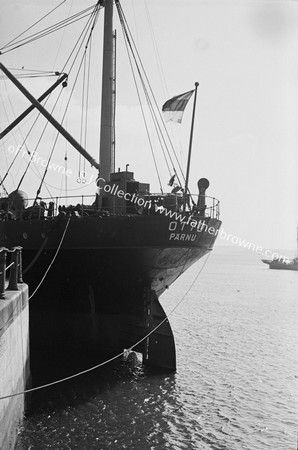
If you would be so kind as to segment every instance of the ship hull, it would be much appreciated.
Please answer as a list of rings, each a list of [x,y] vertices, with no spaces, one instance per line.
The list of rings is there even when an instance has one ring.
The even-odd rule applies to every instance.
[[[268,264],[270,269],[279,270],[287,270],[298,271],[298,262],[296,261],[288,263],[283,262],[279,262],[268,260],[261,260],[266,264]]]
[[[111,357],[138,342],[165,319],[166,315],[159,302],[160,295],[188,268],[212,249],[221,222],[216,219],[205,219],[203,229],[194,221],[183,222],[160,216],[109,216],[82,218],[61,216],[52,220],[12,221],[1,224],[1,244],[7,246],[22,245],[23,252],[24,281],[29,284],[30,292],[37,290],[30,302],[31,337],[32,345],[46,349],[47,354],[57,347],[74,348],[83,352],[91,350],[103,358]],[[159,329],[135,348],[142,353],[147,364],[170,369],[176,368],[174,337],[167,319]]]
[[[281,270],[287,270],[298,271],[298,264],[270,264],[269,267],[270,269]]]

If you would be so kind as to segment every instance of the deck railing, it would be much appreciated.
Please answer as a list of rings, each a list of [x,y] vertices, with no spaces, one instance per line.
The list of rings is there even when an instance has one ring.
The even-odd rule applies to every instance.
[[[179,213],[196,215],[219,219],[220,211],[220,203],[216,198],[208,196],[200,196],[200,202],[198,194],[189,194],[187,197],[186,208],[183,209],[183,198],[182,194],[173,194],[149,193],[147,194],[136,194],[133,202],[129,200],[125,201],[122,194],[122,202],[118,202],[115,207],[115,202],[111,202],[99,208],[97,202],[95,195],[44,197],[36,202],[36,199],[28,199],[28,207],[19,210],[6,208],[0,211],[0,218],[16,218],[21,220],[32,219],[50,219],[60,214],[83,216],[88,215],[97,214],[101,212],[115,214],[127,214],[129,209],[130,214],[147,215],[171,211]],[[116,198],[118,194],[106,196],[108,198]],[[130,208],[126,208],[129,204]]]
[[[220,213],[220,204],[219,200],[214,197],[204,195],[200,196],[198,194],[187,194],[186,208],[183,212],[183,202],[184,198],[182,194],[169,194],[151,194],[150,197],[153,198],[161,199],[160,203],[157,199],[157,204],[159,203],[160,207],[166,210],[176,211],[177,213],[181,213],[202,215],[206,217],[214,218],[219,219]],[[200,197],[201,202],[199,202],[199,197]],[[203,207],[199,206],[203,204]]]

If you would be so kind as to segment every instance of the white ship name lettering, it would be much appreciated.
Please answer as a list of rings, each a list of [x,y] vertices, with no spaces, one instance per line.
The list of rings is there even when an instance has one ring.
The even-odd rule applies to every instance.
[[[196,234],[189,234],[171,233],[169,237],[169,240],[172,240],[177,241],[175,240],[184,241],[195,241],[195,240],[197,236]]]

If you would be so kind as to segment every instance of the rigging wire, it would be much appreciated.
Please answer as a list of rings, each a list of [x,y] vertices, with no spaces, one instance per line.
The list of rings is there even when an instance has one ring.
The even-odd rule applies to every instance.
[[[19,183],[18,188],[19,188],[29,168],[34,171],[35,175],[41,179],[43,178],[39,171],[37,166],[31,166],[32,158],[31,153],[26,144],[26,142],[37,121],[41,115],[39,111],[38,114],[30,128],[25,138],[22,136],[23,142],[20,148],[24,146],[26,147],[26,151],[30,158],[28,162],[27,161],[27,166],[25,172],[22,177]],[[11,168],[18,156],[19,152],[15,152],[15,155],[2,181],[0,181],[0,185],[2,185],[9,173]],[[45,125],[37,144],[36,145],[33,154],[38,146],[43,135],[48,125],[48,121]],[[49,186],[55,188],[49,184],[43,182],[48,193],[53,200],[53,197],[48,187]],[[62,92],[64,92],[62,88],[53,108],[52,113],[59,99]],[[49,101],[49,97],[45,100],[44,105]],[[25,156],[23,152],[22,157]],[[21,130],[19,131],[22,135]],[[35,172],[36,169],[38,173]],[[18,146],[15,147],[18,148]]]
[[[17,189],[19,189],[25,177],[33,159],[34,158],[30,157],[26,169],[23,174],[18,184]],[[34,153],[39,146],[39,145],[44,134],[49,124],[49,122],[47,121],[38,140],[34,150],[33,153],[34,155]],[[59,94],[53,107],[51,113],[52,114],[60,98],[63,89],[61,89]],[[49,164],[50,160],[51,159],[48,159],[46,169],[46,171]],[[39,112],[38,116],[36,119],[35,124],[38,118],[42,114]],[[44,174],[42,177],[42,182],[40,183],[43,183],[44,178]],[[30,133],[33,127],[33,125],[29,131],[29,133]],[[27,133],[26,140],[28,136],[28,134]],[[29,155],[31,154],[28,150]]]
[[[89,18],[88,22],[93,22],[90,31],[85,47],[85,49],[81,59],[73,85],[64,113],[60,122],[62,124],[64,121],[76,84],[83,64],[90,40],[90,37],[94,29],[95,24],[99,13],[99,8],[95,7],[93,14],[94,17]],[[42,180],[39,187],[37,191],[35,201],[39,195],[43,183],[48,170],[48,168],[57,140],[60,135],[59,131],[57,131],[56,138],[49,157],[44,173]],[[75,61],[77,58],[80,50],[87,35],[88,30],[87,23],[83,30],[85,33],[82,39],[82,41],[77,51],[75,59],[73,62],[69,71],[70,72],[74,66]],[[78,45],[79,41],[83,34],[83,31],[77,41],[76,46]],[[55,107],[57,102],[56,102],[54,106]],[[65,65],[63,69],[64,71]]]
[[[112,93],[113,91],[112,98],[112,153],[112,162],[111,167],[113,172],[115,172],[116,158],[116,105],[117,83],[117,63],[116,65],[117,57],[117,34],[116,30],[114,30],[113,37],[113,46],[114,56],[113,61],[112,78],[113,76],[112,83]]]
[[[156,110],[158,111],[162,124],[163,122],[162,117],[153,92],[149,81],[144,68],[139,54],[132,35],[125,17],[123,12],[122,10],[123,15],[129,35],[133,44],[137,56],[146,79],[150,91],[153,99],[155,103]],[[159,128],[161,137],[162,137],[166,149],[174,171],[177,176],[178,180],[181,186],[178,175],[174,167],[174,165],[167,146],[165,141],[163,137],[163,133],[161,132],[160,127]],[[180,169],[183,177],[183,172],[181,168],[180,166]],[[175,155],[175,151],[173,147],[172,148]],[[171,142],[169,136],[168,137],[168,138],[171,144]],[[159,124],[156,118],[157,123],[159,127]],[[152,109],[153,111],[153,107],[152,105]],[[148,96],[149,98],[149,93]]]
[[[84,18],[93,14],[94,7],[99,9],[100,5],[93,6],[89,7],[84,10],[77,13],[72,16],[57,23],[48,27],[43,30],[39,31],[28,37],[20,40],[15,43],[14,46],[8,44],[1,49],[0,48],[0,54],[4,54],[10,51],[14,50],[51,34],[76,22]],[[92,10],[92,12],[88,11]],[[7,49],[9,50],[4,50]]]
[[[83,66],[82,87],[82,95],[81,110],[81,114],[80,135],[80,144],[83,145],[83,140],[85,137],[85,129],[87,112],[87,108],[85,104],[86,102],[86,95],[87,97],[86,89],[87,91],[86,84],[86,74],[87,58],[86,51],[85,51],[83,57]],[[81,174],[81,164],[82,156],[83,155],[79,154],[79,162],[78,175],[80,178]],[[84,165],[84,173],[85,171],[85,157],[83,161]],[[87,50],[86,46],[85,50]]]
[[[79,43],[81,38],[82,42],[78,49],[73,61],[68,71],[67,70],[68,75],[72,70],[79,52],[83,44],[83,39],[85,39],[86,35],[87,35],[88,27],[90,27],[90,31],[88,39],[85,44],[88,45],[90,38],[92,34],[99,15],[100,10],[101,8],[97,5],[96,5],[91,15],[86,23],[75,44],[72,51],[71,52],[62,69],[62,72],[64,72],[68,63],[69,63],[74,52]],[[82,38],[83,34],[84,34],[84,38]]]
[[[8,116],[3,98],[1,94],[0,92],[0,94],[1,102],[3,107],[6,118],[8,121]],[[3,189],[6,194],[7,196],[8,194],[8,193],[3,183],[3,179],[0,175],[0,187],[1,185]],[[6,152],[4,152],[5,158],[6,166],[7,168],[8,164]]]
[[[144,0],[145,9],[151,35],[156,59],[157,63],[158,71],[159,71],[162,88],[165,99],[169,97],[169,94],[167,89],[166,80],[164,73],[162,64],[158,49],[157,43],[155,37],[154,30],[149,12],[148,6],[147,4],[147,0]]]
[[[54,71],[37,69],[17,68],[12,68],[8,67],[7,69],[11,71],[22,71],[38,73],[47,75],[48,74],[52,74],[59,75],[61,74],[56,71]]]
[[[79,52],[81,49],[90,27],[89,35],[85,45],[85,49],[78,68],[77,72],[69,98],[62,118],[60,123],[62,124],[65,118],[77,81],[81,70],[82,64],[85,60],[86,54],[97,19],[99,14],[100,8],[96,5],[91,16],[88,20],[79,37],[63,68],[64,71],[66,66],[70,60],[77,46],[78,48],[72,63],[68,72],[69,74],[71,73],[78,56]],[[59,136],[59,132],[57,132],[57,136],[52,150],[51,155],[52,156],[55,145]],[[46,175],[47,167],[46,167],[44,175],[42,182]],[[38,191],[40,192],[42,184],[41,183],[40,187]],[[79,45],[80,40],[81,40],[81,44]],[[84,162],[84,168],[85,166],[85,160]],[[81,162],[81,157],[79,161]]]
[[[89,103],[90,85],[91,65],[91,61],[92,41],[92,34],[90,37],[89,53],[88,58],[87,77],[87,83],[86,102],[86,109],[85,122],[85,126],[84,143],[83,141],[84,148],[87,148],[87,138],[88,112]]]
[[[125,43],[128,43],[129,49],[130,47],[131,54],[134,60],[137,71],[139,75],[140,81],[149,107],[158,138],[160,139],[156,126],[157,123],[156,118],[150,97],[150,96],[146,87],[146,85],[142,76],[141,71],[133,50],[127,27],[127,24],[124,17],[123,12],[122,10],[118,9],[119,17],[123,32],[125,39]],[[169,174],[171,174],[164,152],[163,146],[161,144],[161,148],[164,155],[167,167],[169,171]],[[129,52],[128,53],[130,60],[131,60]],[[119,3],[119,8],[121,8],[120,4]],[[135,82],[136,87],[137,87],[137,83]],[[132,65],[131,63],[131,67],[133,67]],[[133,68],[132,71],[133,73]]]
[[[20,129],[19,131],[22,137],[22,141],[23,141],[20,147],[21,149],[24,145],[25,146],[27,154],[28,154],[30,158],[28,163],[27,164],[27,168],[25,169],[25,173],[27,173],[29,166],[32,171],[36,169],[38,173],[34,172],[36,176],[38,176],[41,180],[41,175],[39,171],[37,166],[33,166],[33,167],[30,165],[32,160],[31,153],[27,146],[26,142],[40,115],[42,113],[38,112],[38,114],[30,128],[25,138],[22,135],[22,133]],[[8,175],[9,174],[12,167],[20,152],[16,151],[13,159],[3,179],[0,183],[0,185],[2,185]],[[50,196],[51,198],[52,196],[46,184],[45,182],[45,184],[46,188]],[[46,104],[48,100],[49,99],[46,99],[44,104]],[[13,134],[15,142],[16,143],[15,137],[13,132]],[[38,144],[35,146],[35,150],[37,148]],[[42,133],[42,136],[45,130],[45,129],[44,129]],[[23,182],[24,177],[24,173],[22,179]],[[19,183],[18,188],[19,188],[21,183]],[[23,152],[22,156],[23,158],[24,154]],[[47,124],[46,123],[45,128],[46,128]],[[17,150],[18,146],[16,146]],[[38,142],[39,143],[40,139]]]
[[[145,126],[147,135],[149,142],[150,147],[157,175],[160,187],[161,193],[163,193],[162,184],[160,175],[157,164],[156,158],[153,149],[152,141],[150,135],[144,112],[143,106],[141,100],[140,93],[136,82],[136,78],[133,69],[130,55],[128,52],[129,59],[133,74],[133,78],[134,80],[138,98]]]
[[[74,59],[68,72],[70,74],[73,68],[78,55],[81,48],[90,28],[89,36],[86,44],[85,53],[90,39],[90,34],[92,34],[97,18],[100,9],[96,6],[84,27],[72,51],[69,56],[65,65],[69,62],[77,46],[79,46],[76,53]],[[62,124],[64,119],[77,81],[81,66],[82,62],[81,60],[75,81],[67,104],[65,110],[61,123]],[[23,138],[23,144],[24,146],[27,139],[38,119],[41,115],[40,111],[37,117],[29,131],[25,139]],[[18,185],[18,189],[23,181],[25,176],[32,161],[32,158],[30,158],[25,171]],[[41,187],[44,181],[48,166],[50,162],[50,157],[48,163],[41,181],[40,188],[37,190],[40,192]],[[44,133],[48,125],[48,121],[44,127],[35,149],[37,148]],[[16,154],[15,157],[10,166],[4,178],[1,183],[2,184],[9,172],[17,156]],[[53,113],[61,94],[62,89],[52,109],[51,113]],[[30,152],[27,147],[27,151],[30,156]],[[51,157],[53,153],[53,149],[52,148]],[[79,44],[81,39],[82,41],[80,45]],[[55,141],[57,141],[57,136]],[[36,197],[39,195],[38,193]]]
[[[174,155],[181,173],[184,181],[185,177],[178,158],[165,125],[162,116],[160,109],[158,105],[145,70],[133,38],[131,33],[126,19],[124,13],[120,4],[120,1],[116,3],[120,19],[125,23],[125,28],[130,37],[134,47],[135,53],[132,51],[135,59],[135,54],[136,54],[141,67],[145,77],[147,83],[157,111],[159,115],[161,123],[162,123],[166,134],[171,146]],[[173,161],[169,153],[168,147],[166,144],[162,133],[162,138],[163,138],[166,149],[171,162]],[[173,169],[176,175],[180,185],[182,188],[182,185],[180,181],[177,173],[173,166]]]
[[[156,171],[160,187],[161,192],[163,193],[162,185],[160,175],[157,164],[155,156],[153,149],[152,143],[149,132],[147,124],[145,117],[143,106],[141,100],[139,89],[136,80],[135,74],[133,68],[131,56],[128,50],[128,46],[129,44],[127,39],[125,39],[125,44],[127,51],[129,60],[136,89],[139,102],[144,122],[148,139]],[[119,13],[119,15],[121,26],[125,37],[125,33],[124,24],[121,18],[121,15]],[[117,10],[118,8],[118,2],[117,5]]]
[[[13,39],[6,44],[1,50],[8,47],[11,44],[17,39],[23,35],[28,31],[33,28],[44,19],[61,6],[67,0],[63,0],[63,1],[49,12],[43,16],[37,21],[21,33],[18,35]]]
[[[155,36],[154,29],[150,15],[147,0],[144,0],[145,9],[148,22],[149,28],[152,38],[153,46],[158,69],[160,77],[161,85],[164,97],[165,98],[171,98],[167,88],[167,84],[162,62],[159,51],[157,42]],[[177,128],[178,127],[172,127],[172,125],[170,122],[170,127],[172,138],[175,142],[175,146],[170,140],[173,149],[179,147],[180,163],[184,168],[182,148],[181,142]],[[167,132],[167,127],[166,130]],[[185,178],[184,181],[185,183]]]
[[[84,93],[84,101],[82,102],[82,106],[84,109],[82,112],[82,134],[81,138],[83,147],[87,149],[87,140],[88,118],[89,97],[90,89],[90,67],[91,63],[90,59],[91,51],[92,40],[92,36],[90,36],[89,47],[87,46],[85,54],[84,69],[84,83],[83,87]],[[84,175],[86,172],[86,160],[84,157],[83,163],[83,167]],[[87,50],[88,47],[88,52]]]
[[[23,72],[19,74],[15,74],[14,77],[18,79],[22,79],[27,78],[25,79],[35,78],[54,77],[58,75],[60,75],[60,73],[56,71],[40,71],[25,69],[12,68],[8,68],[8,70],[13,71],[18,71]],[[7,77],[4,75],[0,75],[0,80],[3,80]],[[29,72],[27,73],[24,72]]]
[[[18,129],[23,141],[22,145],[19,147],[16,140],[15,136],[13,133],[13,138],[15,142],[16,146],[16,151],[15,156],[5,175],[0,184],[1,185],[3,185],[4,182],[9,173],[10,169],[11,168],[19,153],[18,149],[22,148],[25,143],[23,135],[19,126],[18,124]],[[7,78],[5,76],[4,80],[4,84],[6,91],[9,103],[10,103],[11,108],[14,115],[15,118],[16,116],[13,105],[11,101],[11,99],[8,93],[8,91],[6,81]],[[5,113],[8,120],[8,117],[5,108]],[[26,147],[26,151],[30,153],[28,150],[27,145]]]
[[[150,109],[152,118],[159,141],[170,176],[172,175],[167,160],[161,140],[165,141],[164,140],[163,136],[160,129],[159,123],[156,116],[151,100],[144,81],[133,51],[127,32],[127,30],[125,30],[126,39],[128,40],[135,62],[139,75],[141,82],[149,108]],[[168,152],[169,157],[171,162],[172,163],[174,172],[177,177],[177,178],[179,182],[179,178],[174,166],[172,159]],[[168,151],[167,147],[166,148]]]
[[[67,148],[67,144],[66,142],[65,153],[64,159],[65,163],[65,193],[69,192],[68,191],[67,176],[68,164],[67,165],[68,161]]]

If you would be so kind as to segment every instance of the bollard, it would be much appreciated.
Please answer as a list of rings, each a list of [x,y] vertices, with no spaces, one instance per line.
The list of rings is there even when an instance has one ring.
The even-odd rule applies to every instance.
[[[22,247],[18,246],[17,248],[16,246],[16,251],[18,255],[18,266],[17,283],[23,283],[22,274]]]
[[[0,251],[0,299],[4,299],[5,297],[5,291],[6,267],[7,249],[5,248],[1,248]]]
[[[19,262],[18,253],[15,249],[12,252],[12,264],[10,269],[9,284],[7,290],[18,290],[17,280],[18,278],[18,266]]]

